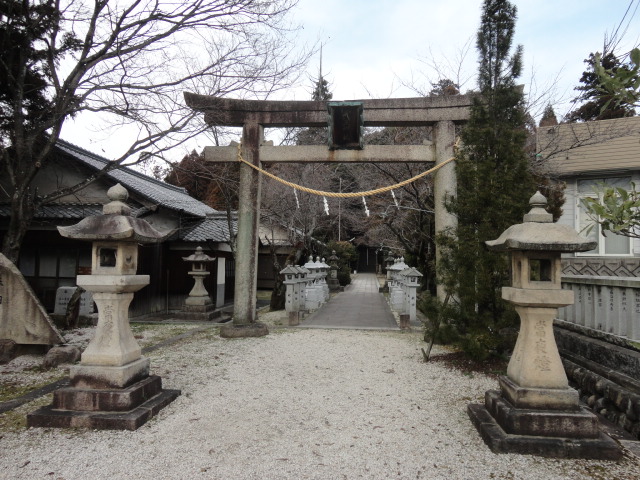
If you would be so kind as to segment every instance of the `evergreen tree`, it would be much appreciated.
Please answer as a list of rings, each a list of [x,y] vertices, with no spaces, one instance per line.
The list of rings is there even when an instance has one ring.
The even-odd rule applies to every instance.
[[[551,105],[547,105],[540,120],[539,125],[541,127],[548,127],[558,125],[557,117],[553,108]]]
[[[442,79],[437,82],[432,84],[432,88],[430,92],[429,91],[429,96],[441,96],[460,95],[460,87],[456,83],[449,79]]]
[[[613,74],[629,71],[630,66],[624,64],[612,51],[602,56],[598,53],[590,53],[589,58],[584,60],[587,66],[580,79],[581,85],[575,88],[581,94],[573,100],[583,104],[567,114],[567,121],[574,122],[621,118],[635,115],[633,104],[623,100],[619,102],[612,101],[614,97],[610,94],[603,93],[600,79],[596,70],[597,63]]]
[[[296,143],[298,145],[311,145],[326,144],[327,140],[327,127],[311,127],[309,128],[297,130],[295,137]],[[332,95],[328,81],[325,78],[322,73],[322,69],[320,66],[319,77],[315,80],[311,98],[314,101],[329,101],[332,99]]]
[[[526,140],[524,98],[516,80],[521,72],[522,47],[518,46],[511,54],[517,8],[506,0],[485,0],[477,42],[479,54],[479,94],[473,103],[469,122],[461,133],[463,147],[457,154],[456,169],[458,181],[457,197],[448,204],[449,211],[457,216],[458,224],[456,229],[440,235],[438,240],[443,249],[443,258],[438,267],[439,281],[444,283],[446,292],[457,302],[454,316],[448,319],[463,348],[474,357],[483,358],[504,348],[498,333],[501,328],[515,325],[517,316],[501,299],[501,287],[509,284],[509,268],[507,256],[487,251],[483,242],[497,238],[509,225],[521,222],[529,199],[535,188],[529,171],[525,145]]]

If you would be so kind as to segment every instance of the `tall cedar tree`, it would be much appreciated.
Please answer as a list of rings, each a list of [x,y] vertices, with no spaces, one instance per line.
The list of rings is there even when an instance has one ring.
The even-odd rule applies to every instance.
[[[535,188],[528,166],[528,160],[524,149],[526,140],[524,100],[521,88],[515,84],[521,72],[522,46],[517,46],[513,55],[511,51],[516,17],[516,7],[506,0],[485,0],[477,40],[479,55],[479,94],[472,105],[470,119],[460,136],[464,146],[457,154],[456,169],[458,180],[457,198],[451,200],[447,208],[459,219],[457,228],[442,235],[438,239],[444,250],[443,259],[438,268],[440,281],[444,283],[446,291],[459,301],[454,318],[450,320],[459,334],[462,347],[471,355],[480,358],[500,350],[499,330],[506,326],[515,326],[516,314],[501,300],[501,287],[509,284],[509,269],[507,256],[487,251],[484,241],[496,239],[509,225],[521,222],[529,199]]]

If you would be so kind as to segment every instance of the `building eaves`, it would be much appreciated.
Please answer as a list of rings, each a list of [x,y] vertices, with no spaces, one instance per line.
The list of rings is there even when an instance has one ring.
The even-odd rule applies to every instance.
[[[229,228],[227,219],[223,217],[221,218],[208,217],[204,219],[198,219],[191,223],[182,227],[179,233],[179,238],[184,241],[191,242],[204,242],[208,241],[219,242],[230,242]],[[235,234],[237,231],[237,222],[232,219],[232,226]]]
[[[184,188],[178,187],[159,181],[127,167],[120,167],[107,173],[107,176],[127,188],[148,199],[152,202],[166,208],[187,213],[201,218],[218,212],[214,209],[188,195]],[[91,168],[97,170],[104,168],[110,162],[105,158],[94,154],[63,140],[58,140],[57,147],[63,152],[72,156]]]

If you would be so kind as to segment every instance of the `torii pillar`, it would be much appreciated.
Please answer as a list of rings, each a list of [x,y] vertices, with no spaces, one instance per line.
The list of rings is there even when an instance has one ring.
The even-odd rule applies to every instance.
[[[239,185],[238,229],[236,243],[234,312],[232,323],[221,327],[221,336],[229,338],[234,337],[261,336],[268,334],[267,326],[256,321],[256,305],[258,252],[261,190],[261,177],[258,171],[246,165],[240,164]],[[242,155],[245,160],[260,167],[260,145],[263,140],[263,126],[253,122],[248,122],[243,125],[242,144]]]
[[[378,145],[350,146],[345,149],[333,149],[319,145],[295,146],[275,146],[262,145],[264,127],[327,127],[330,122],[329,105],[341,102],[307,101],[270,101],[230,99],[184,92],[186,103],[191,108],[205,113],[205,122],[213,126],[234,126],[243,128],[242,153],[244,159],[259,167],[261,163],[288,162],[365,163],[372,162],[441,163],[452,157],[456,125],[468,121],[472,99],[471,95],[464,95],[395,99],[375,99],[343,102],[346,106],[360,108],[363,126],[381,127],[392,126],[434,126],[433,145]],[[256,322],[256,296],[260,194],[260,177],[257,171],[243,164],[240,169],[240,174],[234,315],[232,324],[221,329],[222,336],[252,336],[268,334],[267,327]],[[437,171],[435,178],[435,204],[436,232],[456,227],[456,218],[445,210],[445,199],[456,194],[456,180],[453,163]],[[237,162],[237,147],[224,147],[204,147],[205,160],[213,162]]]

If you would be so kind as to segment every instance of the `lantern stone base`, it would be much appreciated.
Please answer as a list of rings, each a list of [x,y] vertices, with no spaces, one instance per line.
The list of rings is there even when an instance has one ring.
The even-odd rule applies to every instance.
[[[138,359],[121,366],[89,365],[83,364],[75,365],[70,368],[70,377],[72,386],[78,388],[103,389],[111,389],[124,388],[149,376],[149,368],[150,360],[144,357]]]
[[[92,389],[73,387],[63,388],[55,391],[52,404],[41,408],[27,415],[27,427],[80,428],[120,430],[135,430],[155,415],[179,396],[181,392],[177,390],[163,390],[160,376],[149,376],[125,388],[117,389]]]
[[[545,388],[521,387],[506,376],[499,376],[499,383],[503,396],[513,405],[518,408],[524,408],[560,410],[575,410],[579,409],[579,397],[578,392],[574,389],[569,387],[565,388]]]
[[[223,338],[233,338],[256,337],[266,336],[269,332],[267,325],[257,322],[243,325],[231,323],[220,326],[220,336]]]
[[[617,460],[622,456],[621,448],[615,441],[600,431],[597,417],[586,409],[577,406],[569,410],[521,408],[516,407],[498,391],[486,391],[485,405],[473,404],[468,405],[468,414],[484,441],[494,453],[509,453],[530,454],[558,458],[579,458]]]
[[[211,321],[221,316],[220,312],[215,310],[215,306],[211,301],[209,297],[188,297],[185,301],[182,311],[179,316],[180,320],[197,321]]]
[[[340,284],[337,278],[328,278],[327,281],[328,286],[330,291],[333,292],[342,291],[343,289],[340,285]]]

